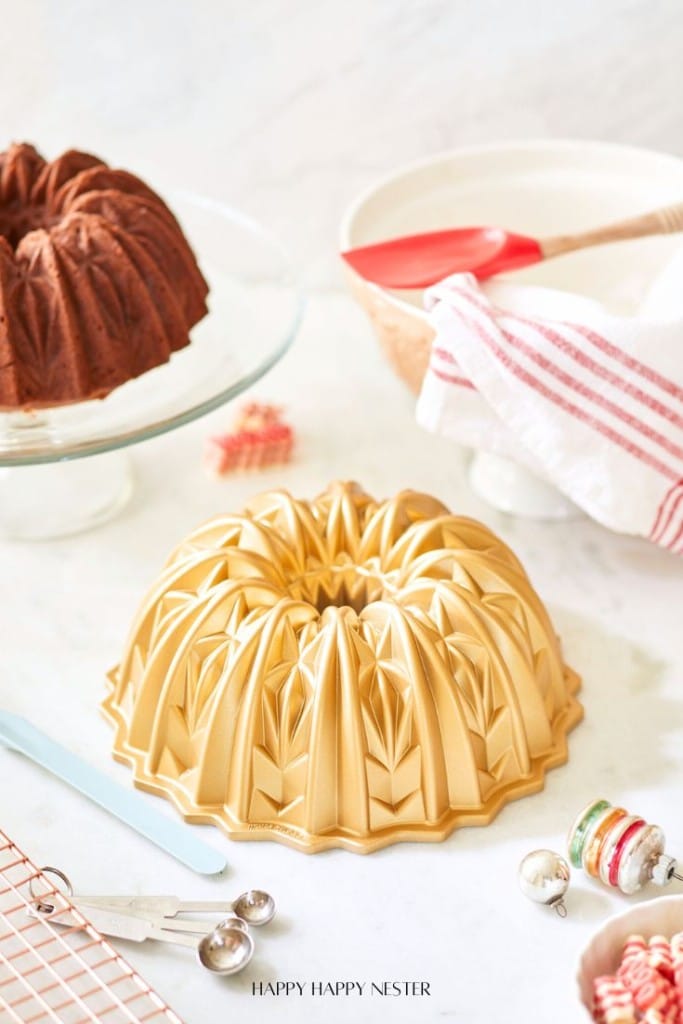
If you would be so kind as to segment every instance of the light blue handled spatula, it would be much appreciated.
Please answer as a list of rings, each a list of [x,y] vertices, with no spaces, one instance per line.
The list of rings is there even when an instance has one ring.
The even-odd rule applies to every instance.
[[[0,710],[0,743],[23,754],[77,790],[190,868],[199,874],[217,874],[226,868],[226,860],[219,852],[196,837],[189,826],[166,817],[158,812],[141,796],[133,790],[128,790],[65,748],[35,727],[23,717]]]

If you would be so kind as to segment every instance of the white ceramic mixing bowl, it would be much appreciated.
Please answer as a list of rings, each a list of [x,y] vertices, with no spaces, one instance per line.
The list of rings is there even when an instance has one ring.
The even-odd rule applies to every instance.
[[[350,205],[341,223],[340,242],[341,250],[399,235],[445,227],[490,224],[537,237],[578,231],[683,199],[683,159],[647,150],[601,142],[549,140],[467,147],[404,167],[372,185]],[[623,314],[635,312],[659,272],[681,242],[679,235],[621,243],[612,247],[585,250],[515,273],[513,279],[584,294]],[[387,359],[413,392],[417,393],[427,366],[433,331],[422,305],[422,292],[393,292],[370,284],[349,272],[352,292],[368,314]],[[560,518],[572,513],[573,507],[557,490],[512,461],[482,453],[472,462],[471,481],[478,493],[496,507],[523,515]]]

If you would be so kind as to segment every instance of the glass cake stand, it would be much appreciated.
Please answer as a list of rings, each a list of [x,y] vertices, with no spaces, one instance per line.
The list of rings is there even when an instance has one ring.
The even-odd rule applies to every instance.
[[[170,361],[121,386],[104,399],[31,412],[0,412],[0,537],[16,539],[47,539],[81,531],[108,520],[122,508],[132,493],[132,476],[125,448],[174,429],[222,406],[264,375],[286,352],[295,336],[303,306],[286,252],[270,234],[246,216],[215,201],[184,193],[172,195],[169,201],[195,251],[210,288],[208,315],[192,331],[190,345],[173,355]]]

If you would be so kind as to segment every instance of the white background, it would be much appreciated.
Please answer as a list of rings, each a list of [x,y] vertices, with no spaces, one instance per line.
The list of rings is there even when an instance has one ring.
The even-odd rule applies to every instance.
[[[164,184],[206,191],[243,207],[276,230],[293,251],[313,296],[298,344],[256,394],[287,402],[302,439],[297,463],[259,478],[209,482],[199,467],[202,442],[212,423],[203,422],[137,449],[138,490],[123,517],[102,530],[57,544],[0,546],[0,704],[21,712],[125,784],[129,773],[109,760],[109,730],[97,713],[106,668],[117,659],[134,606],[168,551],[186,529],[217,511],[237,509],[253,490],[281,484],[304,496],[317,492],[333,477],[354,477],[382,496],[406,486],[431,490],[457,510],[484,518],[514,546],[551,610],[570,661],[583,675],[586,721],[571,738],[569,765],[550,774],[544,793],[508,807],[490,828],[462,831],[440,846],[404,845],[364,858],[337,851],[311,858],[270,843],[231,844],[207,828],[207,839],[226,851],[231,869],[226,881],[198,879],[34,767],[0,750],[0,823],[37,861],[58,863],[86,890],[167,891],[189,896],[234,894],[251,885],[271,889],[281,905],[280,921],[262,936],[252,968],[237,979],[218,980],[202,973],[186,950],[131,947],[125,952],[190,1024],[219,1020],[438,1021],[569,1024],[582,1018],[572,985],[577,952],[601,921],[625,902],[576,877],[567,922],[524,902],[515,885],[516,864],[525,852],[543,844],[562,849],[564,831],[583,802],[603,793],[664,824],[672,851],[683,853],[680,790],[683,730],[680,642],[682,577],[680,562],[637,541],[619,538],[586,521],[555,525],[518,521],[494,513],[468,491],[461,452],[417,430],[410,397],[385,368],[362,315],[344,294],[335,256],[336,227],[344,205],[376,176],[409,159],[467,142],[526,137],[577,136],[640,143],[683,154],[682,7],[674,0],[576,0],[572,3],[346,1],[49,3],[0,3],[0,137],[32,140],[51,157],[68,146],[83,147]],[[262,1000],[251,996],[251,981],[280,980],[428,980],[430,999]]]

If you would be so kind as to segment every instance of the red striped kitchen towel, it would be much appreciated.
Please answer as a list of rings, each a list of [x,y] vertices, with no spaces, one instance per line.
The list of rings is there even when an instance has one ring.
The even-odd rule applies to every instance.
[[[680,310],[659,320],[643,306],[637,316],[617,316],[590,299],[568,293],[495,281],[480,284],[470,275],[454,275],[427,291],[426,304],[437,332],[418,405],[418,421],[427,429],[444,434],[465,445],[512,456],[551,481],[592,517],[615,531],[643,536],[677,553],[683,553],[683,287],[683,270],[679,264],[675,282]]]

